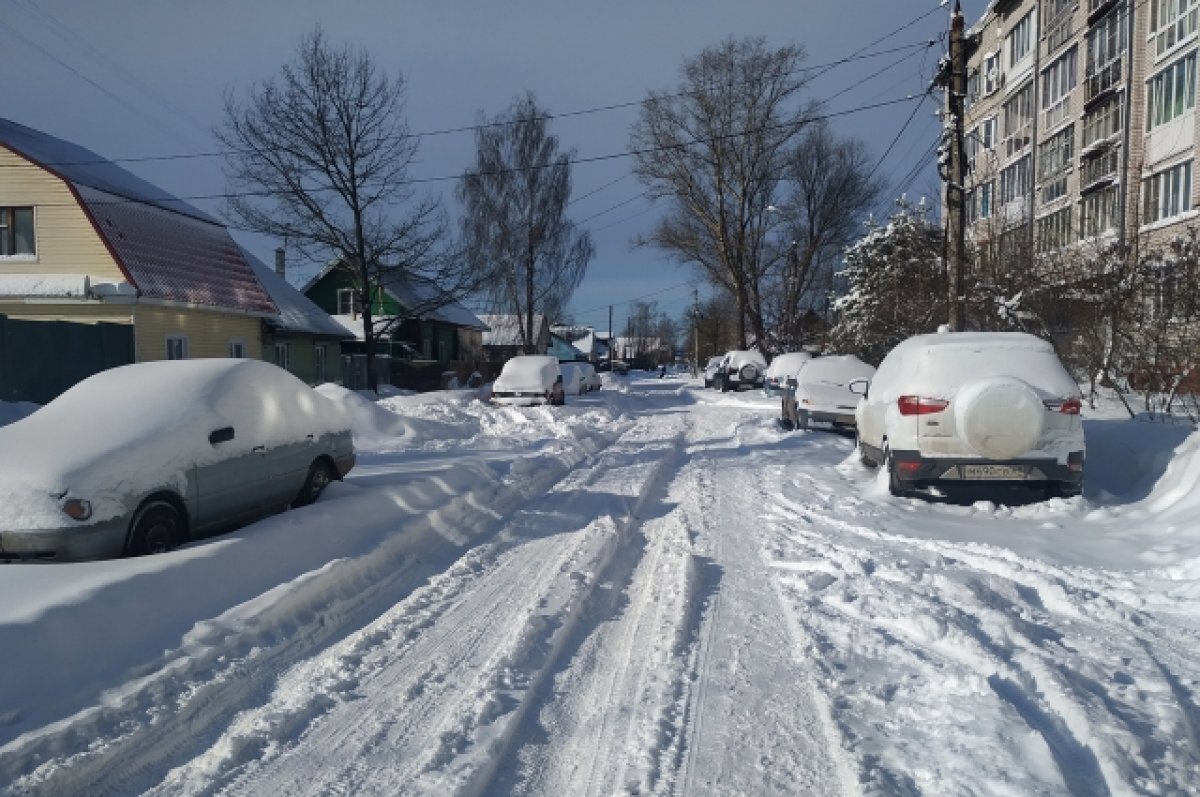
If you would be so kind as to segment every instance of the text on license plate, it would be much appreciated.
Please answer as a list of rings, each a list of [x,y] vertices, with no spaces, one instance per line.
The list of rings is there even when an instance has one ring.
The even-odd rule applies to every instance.
[[[1028,471],[1025,467],[1005,465],[978,464],[980,465],[960,465],[961,478],[971,480],[1023,480],[1027,478]]]

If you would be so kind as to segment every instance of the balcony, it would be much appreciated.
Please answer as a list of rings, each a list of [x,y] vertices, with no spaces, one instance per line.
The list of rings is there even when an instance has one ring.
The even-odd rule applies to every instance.
[[[1092,24],[1098,18],[1104,14],[1111,8],[1118,4],[1118,0],[1088,0],[1088,25]]]
[[[1084,101],[1086,105],[1105,95],[1120,85],[1123,80],[1123,57],[1118,57],[1098,69],[1089,71],[1085,79],[1085,96]]]
[[[1085,160],[1081,163],[1081,193],[1110,184],[1116,178],[1119,168],[1121,151],[1119,147],[1111,147]]]

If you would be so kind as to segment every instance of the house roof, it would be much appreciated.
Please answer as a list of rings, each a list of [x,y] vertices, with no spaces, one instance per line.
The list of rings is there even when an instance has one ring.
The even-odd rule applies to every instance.
[[[518,316],[511,314],[486,314],[478,316],[489,329],[483,333],[482,346],[522,346]],[[539,334],[543,328],[547,329],[545,316],[541,314],[534,314],[533,321],[536,329]]]
[[[211,217],[84,148],[0,118],[0,145],[63,180],[77,197],[129,283],[147,298],[207,306],[257,315],[275,315],[278,310],[225,227]]]
[[[423,320],[441,322],[455,326],[483,331],[488,328],[481,318],[457,302],[452,301],[441,303],[438,289],[432,282],[404,276],[397,271],[388,273],[383,289],[394,299],[406,308],[419,310],[414,317]],[[328,264],[300,289],[305,294],[340,265],[336,261]],[[358,322],[356,334],[362,337],[362,325]],[[423,309],[421,305],[440,304],[439,306]],[[343,316],[336,316],[344,325]]]
[[[336,321],[282,277],[251,253],[243,249],[243,255],[252,268],[259,281],[269,294],[279,311],[278,315],[267,322],[284,331],[348,339],[355,335]]]

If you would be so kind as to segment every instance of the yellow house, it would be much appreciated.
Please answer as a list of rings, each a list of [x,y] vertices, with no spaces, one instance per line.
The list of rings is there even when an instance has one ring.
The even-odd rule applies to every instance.
[[[0,118],[0,314],[12,319],[118,323],[132,326],[135,361],[236,356],[263,358],[262,321],[279,313],[224,224],[84,148]]]

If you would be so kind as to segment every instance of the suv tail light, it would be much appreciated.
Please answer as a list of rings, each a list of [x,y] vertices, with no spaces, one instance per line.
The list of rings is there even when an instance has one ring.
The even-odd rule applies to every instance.
[[[1050,399],[1043,402],[1046,409],[1052,412],[1057,412],[1068,415],[1079,415],[1081,411],[1081,398],[1076,397],[1065,399]]]
[[[909,395],[903,395],[898,398],[897,403],[900,413],[905,416],[931,414],[938,413],[946,409],[949,404],[948,400]]]

